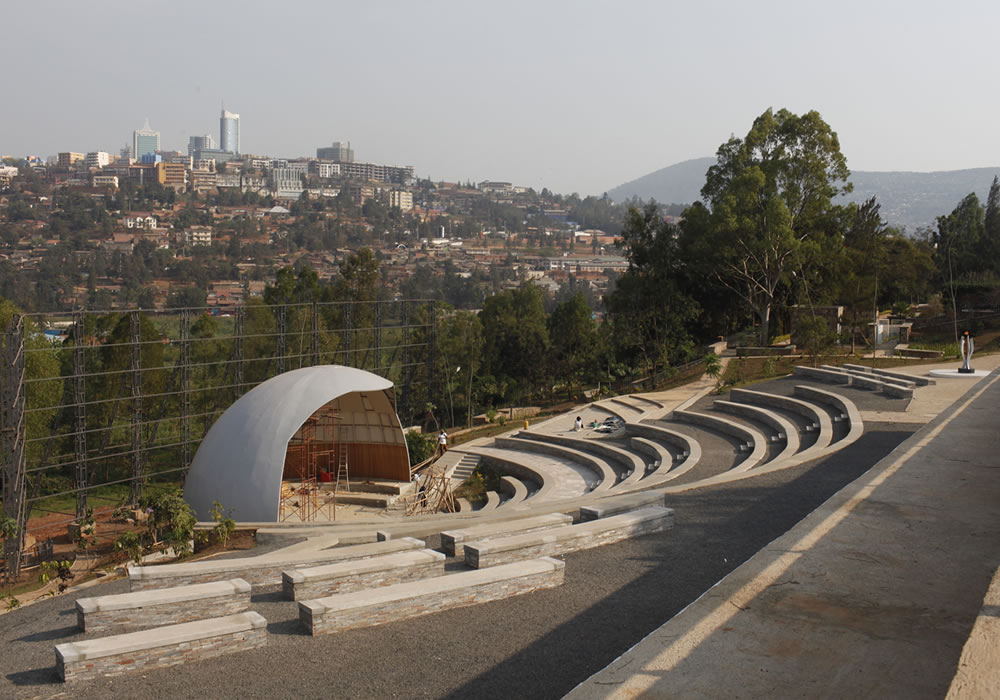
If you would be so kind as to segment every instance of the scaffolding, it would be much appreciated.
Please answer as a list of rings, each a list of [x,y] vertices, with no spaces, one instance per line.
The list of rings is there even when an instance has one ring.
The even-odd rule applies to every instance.
[[[451,489],[451,480],[448,476],[444,467],[432,464],[418,476],[416,492],[408,496],[405,501],[405,512],[407,516],[423,514],[432,514],[440,512],[456,512],[456,505],[453,493]]]
[[[425,405],[433,379],[431,343],[433,316],[422,311],[430,302],[415,300],[288,303],[231,308],[231,317],[217,309],[115,310],[23,315],[15,314],[0,332],[0,468],[3,516],[16,526],[5,539],[0,575],[17,573],[26,535],[42,532],[32,529],[37,516],[46,516],[45,529],[64,528],[93,514],[99,518],[163,489],[181,486],[198,446],[219,415],[248,390],[285,370],[324,364],[339,364],[368,370],[392,380],[398,388],[396,408],[404,422],[412,421],[411,407]],[[306,520],[333,514],[333,497],[349,488],[348,450],[311,443],[296,493],[282,499]],[[334,483],[324,484],[320,474],[330,474]],[[316,427],[328,418],[319,415]]]

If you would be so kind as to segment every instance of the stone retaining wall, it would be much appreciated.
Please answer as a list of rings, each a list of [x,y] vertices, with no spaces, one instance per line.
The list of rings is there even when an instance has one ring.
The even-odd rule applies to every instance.
[[[109,631],[135,630],[215,617],[226,616],[245,611],[250,605],[251,585],[243,579],[232,580],[80,599],[76,601],[78,627],[89,633],[103,633]]]
[[[628,513],[547,531],[465,543],[465,563],[474,568],[485,568],[538,557],[549,557],[617,542],[632,537],[665,530],[673,525],[674,513],[672,509],[654,506],[649,506]]]
[[[186,623],[87,641],[60,644],[55,647],[57,673],[64,682],[70,682],[124,674],[130,672],[190,663],[195,661],[266,646],[266,619],[252,611],[229,616]]]
[[[446,556],[442,553],[426,549],[412,552],[404,552],[357,561],[351,561],[317,567],[293,569],[282,573],[282,589],[285,598],[289,600],[313,599],[332,595],[443,575]]]
[[[564,563],[549,557],[480,571],[467,571],[414,582],[398,584],[383,588],[344,594],[299,603],[300,621],[310,634],[317,635],[382,624],[425,615],[449,609],[502,599],[560,585],[564,579]]]

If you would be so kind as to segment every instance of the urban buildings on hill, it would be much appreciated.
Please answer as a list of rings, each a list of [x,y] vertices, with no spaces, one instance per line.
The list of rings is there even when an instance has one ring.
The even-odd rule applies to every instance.
[[[240,119],[239,114],[233,113],[228,111],[223,108],[221,112],[220,121],[220,150],[229,152],[239,156],[240,152]]]
[[[160,149],[160,132],[151,129],[147,118],[142,129],[133,131],[132,157],[138,160],[142,160],[143,156],[150,155],[155,155]]]
[[[193,136],[189,137],[188,150],[188,156],[194,156],[196,151],[207,149],[215,149],[215,142],[212,136],[208,134],[198,136]]]
[[[316,157],[320,160],[327,160],[336,163],[354,163],[354,152],[349,142],[345,145],[340,142],[334,142],[331,147],[321,147],[316,150]]]

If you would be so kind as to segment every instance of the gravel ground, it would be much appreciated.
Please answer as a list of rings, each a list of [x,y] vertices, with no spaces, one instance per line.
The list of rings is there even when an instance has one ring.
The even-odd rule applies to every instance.
[[[864,437],[840,452],[809,464],[743,481],[667,497],[676,514],[676,525],[672,530],[566,556],[566,583],[560,588],[373,628],[311,639],[299,630],[295,604],[281,600],[278,593],[254,595],[253,607],[270,621],[268,647],[184,666],[65,686],[55,678],[53,645],[84,638],[75,630],[74,598],[125,591],[127,584],[122,580],[52,599],[0,616],[0,697],[166,697],[260,698],[395,697],[486,697],[557,698],[626,650],[888,453],[911,433],[889,424],[868,424]]]

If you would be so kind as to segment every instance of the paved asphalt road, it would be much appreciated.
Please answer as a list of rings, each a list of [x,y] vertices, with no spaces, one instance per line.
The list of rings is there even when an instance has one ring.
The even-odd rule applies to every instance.
[[[135,697],[298,698],[360,697],[557,698],[603,667],[679,611],[736,567],[882,458],[911,433],[897,425],[869,423],[861,440],[828,458],[756,478],[667,497],[676,514],[676,525],[672,530],[566,556],[566,583],[560,588],[364,630],[358,630],[312,639],[299,630],[295,604],[281,600],[278,594],[255,595],[253,607],[269,621],[269,644],[266,648],[182,666],[69,685],[58,682],[54,668],[54,644],[83,638],[75,629],[74,596],[61,596],[0,616],[0,698],[66,697],[81,698]],[[125,591],[126,582],[115,582],[80,592],[79,597]]]

